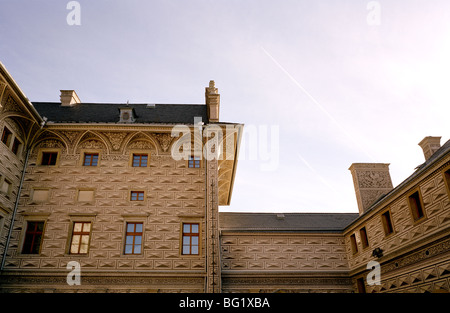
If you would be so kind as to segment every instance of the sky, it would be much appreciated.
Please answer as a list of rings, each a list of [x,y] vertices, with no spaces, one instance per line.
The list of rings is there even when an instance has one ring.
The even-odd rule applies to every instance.
[[[410,175],[425,160],[419,142],[426,136],[441,136],[441,145],[450,139],[448,117],[450,113],[450,1],[420,0],[373,1],[359,0],[323,0],[319,1],[289,0],[166,0],[160,1],[128,0],[91,0],[87,1],[43,0],[0,0],[0,59],[26,95],[32,101],[59,101],[59,89],[75,89],[82,102],[145,103],[205,103],[205,88],[213,79],[220,94],[220,121],[245,124],[245,128],[230,206],[219,207],[221,211],[246,212],[358,212],[351,173],[348,169],[352,163],[388,163],[394,188]]]

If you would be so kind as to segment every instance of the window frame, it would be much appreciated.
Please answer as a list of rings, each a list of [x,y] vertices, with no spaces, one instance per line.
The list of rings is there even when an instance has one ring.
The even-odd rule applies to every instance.
[[[450,164],[449,166],[445,167],[442,172],[443,177],[444,181],[444,182],[446,186],[447,191],[449,200],[450,200]]]
[[[24,231],[23,238],[21,245],[21,254],[28,255],[40,255],[42,249],[44,236],[45,232],[46,222],[46,220],[39,219],[33,220],[26,220],[26,227]],[[35,245],[35,240],[37,225],[42,222],[42,229],[39,233],[40,236],[38,250],[37,252],[33,252],[33,248]],[[25,252],[28,236],[30,233],[33,234],[32,243],[31,241],[30,248],[27,250],[30,252]],[[29,231],[30,225],[30,224],[35,223],[34,231]]]
[[[9,179],[4,176],[0,176],[0,193],[3,193],[5,197],[9,199],[9,198],[11,195],[13,188],[13,182]],[[7,185],[7,190],[3,190],[3,186],[6,185]]]
[[[356,281],[357,289],[358,293],[364,293],[368,292],[366,290],[366,286],[365,282],[364,277],[360,277],[356,279]]]
[[[13,137],[15,138],[11,141],[13,142],[11,146],[11,151],[17,156],[21,152],[21,148],[23,144],[22,143],[17,137]]]
[[[90,250],[91,235],[92,233],[93,226],[93,222],[89,220],[78,220],[78,219],[71,222],[70,236],[70,240],[68,248],[68,254],[73,255],[88,255]],[[75,235],[80,236],[80,238],[77,249],[77,252],[72,252],[73,241]],[[88,238],[86,252],[80,252],[82,244],[82,240],[83,236],[87,236]],[[82,224],[81,229],[81,231],[75,231],[75,228],[76,224],[80,224],[81,223]],[[83,231],[84,229],[84,224],[90,224],[88,233],[87,231]]]
[[[141,190],[131,190],[129,194],[129,200],[133,202],[141,202],[145,201],[146,195],[145,191]],[[133,199],[133,194],[136,193],[136,199]],[[142,195],[142,199],[140,201],[139,196]]]
[[[390,209],[386,209],[388,210],[383,211],[380,215],[381,220],[385,236],[386,237],[387,237],[395,233],[395,230],[392,215]],[[388,215],[389,219],[385,219],[384,217]],[[391,231],[388,234],[389,227]]]
[[[61,151],[59,150],[42,150],[39,152],[39,156],[38,163],[40,166],[47,166],[45,167],[53,166],[57,166],[58,164]],[[43,164],[44,159],[44,155],[46,155],[47,154],[56,154],[55,163],[56,164]]]
[[[51,188],[32,188],[32,192],[31,194],[30,201],[36,203],[40,203],[47,202],[50,197],[50,192]],[[42,200],[38,200],[33,197],[35,197],[35,193],[41,191],[47,191],[47,196],[46,198]]]
[[[147,149],[132,149],[128,151],[129,156],[128,165],[131,168],[142,169],[149,168],[150,166],[152,151]],[[145,166],[133,166],[134,160],[134,155],[147,155],[147,165]]]
[[[84,152],[83,155],[83,159],[82,166],[91,167],[97,167],[99,164],[99,160],[100,156],[98,152]],[[86,164],[86,160],[87,156],[90,156],[90,160],[89,164]],[[98,157],[96,159],[95,165],[93,165],[94,156]]]
[[[350,243],[353,256],[354,255],[355,255],[359,252],[358,248],[358,244],[356,239],[356,235],[354,232],[352,235],[351,233],[349,240],[350,238]]]
[[[123,254],[126,256],[130,256],[141,255],[143,254],[144,242],[144,225],[143,221],[126,221],[125,224],[125,232],[123,248]],[[141,241],[139,245],[135,243],[136,237],[141,237]],[[140,246],[140,252],[136,253],[134,248],[138,245]],[[128,229],[131,224],[135,225],[134,226],[133,228],[133,232],[129,232]],[[128,236],[132,236],[132,242],[131,244],[127,243]],[[132,249],[131,253],[127,253],[127,246],[130,246],[130,244]],[[141,230],[139,233],[137,230],[137,225],[141,225]]]
[[[422,221],[426,219],[426,214],[425,209],[420,190],[420,188],[416,188],[407,195],[406,200],[414,223],[417,223]],[[414,204],[412,202],[413,200]]]
[[[363,250],[370,247],[370,243],[368,237],[367,228],[364,226],[359,229],[359,231],[360,239]]]
[[[97,189],[91,188],[79,188],[76,193],[76,199],[75,199],[77,203],[91,203],[95,202],[96,190]],[[80,193],[85,192],[87,191],[92,192],[92,200],[81,200],[80,197]]]
[[[1,206],[0,208],[0,236],[2,236],[5,220],[6,216],[2,213],[5,211]]]
[[[3,128],[1,139],[1,143],[2,141],[9,149],[11,142],[12,137],[13,139],[13,134],[11,130],[5,125]],[[6,141],[5,139],[6,136]]]
[[[181,223],[181,233],[180,252],[182,256],[200,256],[201,252],[201,223],[196,221],[186,221]],[[192,225],[196,225],[197,227],[197,232],[192,232]],[[197,244],[192,244],[192,239],[193,237],[197,237]],[[193,245],[197,247],[197,253],[192,253],[192,249]],[[190,225],[189,229],[189,233],[185,232],[185,225]],[[185,253],[184,248],[186,246],[190,247],[189,248],[189,253]],[[184,240],[185,242],[185,237],[189,238],[189,244],[185,245]]]
[[[131,166],[137,168],[145,168],[149,166],[150,156],[149,158],[149,153],[145,153],[139,152],[141,153],[135,152],[134,152],[130,155],[132,155],[131,162]],[[139,165],[136,165],[135,167],[135,157],[139,157]],[[142,165],[142,157],[146,156],[145,165],[146,166]]]
[[[190,168],[201,168],[202,166],[202,158],[201,156],[197,156],[194,154],[190,154],[188,157],[187,163],[187,167]],[[192,163],[193,166],[191,166],[191,161]],[[195,165],[199,164],[198,165],[198,166]]]

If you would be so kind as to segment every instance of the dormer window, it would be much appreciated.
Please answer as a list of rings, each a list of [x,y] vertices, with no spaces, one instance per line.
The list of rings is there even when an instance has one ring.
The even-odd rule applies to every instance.
[[[120,118],[119,122],[122,123],[134,123],[135,121],[136,115],[134,109],[129,107],[124,107],[119,109],[120,111]]]

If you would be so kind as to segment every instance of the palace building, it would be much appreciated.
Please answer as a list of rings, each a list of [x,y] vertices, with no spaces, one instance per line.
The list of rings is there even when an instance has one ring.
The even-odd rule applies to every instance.
[[[230,205],[244,124],[220,121],[220,96],[213,80],[205,90],[205,104],[185,104],[83,103],[74,90],[60,90],[60,102],[30,102],[4,66],[0,62],[0,292],[153,292],[190,292],[194,293],[255,292],[450,292],[450,140],[441,146],[440,137],[426,137],[419,143],[426,161],[398,186],[393,187],[389,173],[389,165],[380,163],[355,163],[350,166],[359,213],[241,213],[219,212],[219,206]],[[375,285],[368,278],[372,269],[367,266],[375,260],[379,266],[380,279]]]

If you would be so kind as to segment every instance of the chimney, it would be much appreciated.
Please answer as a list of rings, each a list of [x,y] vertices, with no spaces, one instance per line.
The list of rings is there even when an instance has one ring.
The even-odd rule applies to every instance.
[[[364,213],[379,199],[393,189],[393,187],[389,171],[389,164],[379,163],[353,163],[349,169],[352,175],[360,216]]]
[[[207,107],[207,111],[209,122],[219,122],[220,97],[220,94],[218,94],[218,90],[215,86],[215,83],[212,79],[209,83],[209,87],[205,87],[205,98]]]
[[[77,104],[81,103],[80,99],[79,98],[74,90],[60,90],[61,94],[60,95],[61,105],[64,106],[74,106],[72,105]]]
[[[423,139],[418,145],[422,148],[425,158],[425,160],[427,160],[441,147],[440,142],[441,137],[436,137],[428,136]]]

